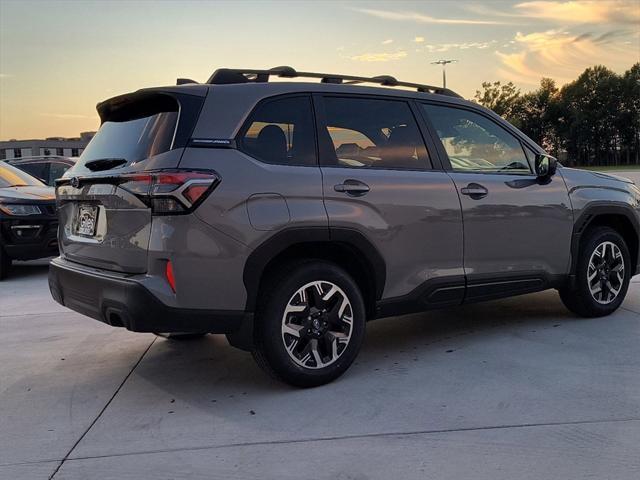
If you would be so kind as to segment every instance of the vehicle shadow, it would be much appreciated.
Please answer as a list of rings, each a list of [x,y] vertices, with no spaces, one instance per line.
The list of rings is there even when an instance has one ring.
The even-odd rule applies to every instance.
[[[503,300],[372,321],[368,325],[366,338],[358,359],[343,378],[336,382],[351,382],[390,365],[415,361],[428,361],[429,355],[455,349],[462,339],[468,343],[515,331],[554,328],[566,323],[581,321],[565,309],[554,291]],[[222,394],[233,397],[250,391],[255,394],[296,390],[270,378],[257,367],[250,354],[231,347],[222,335],[210,335],[201,339],[180,341],[158,338],[142,364],[137,368],[137,374],[159,387],[171,391],[173,395],[189,399],[206,392],[214,398]]]

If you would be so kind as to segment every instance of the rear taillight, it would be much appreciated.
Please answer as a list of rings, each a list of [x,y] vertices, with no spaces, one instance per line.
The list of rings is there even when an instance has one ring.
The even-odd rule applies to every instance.
[[[119,187],[136,195],[152,209],[152,213],[160,215],[188,213],[200,204],[220,182],[218,175],[212,172],[202,172],[183,171],[179,172],[160,172],[126,175],[120,177]]]

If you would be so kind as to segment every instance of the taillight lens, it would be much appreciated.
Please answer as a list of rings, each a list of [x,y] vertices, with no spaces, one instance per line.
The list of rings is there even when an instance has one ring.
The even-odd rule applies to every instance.
[[[173,292],[176,293],[176,286],[174,273],[172,264],[170,260],[168,260],[166,264],[165,273],[166,278],[168,283],[170,286]]]
[[[212,172],[202,172],[182,171],[180,172],[160,172],[126,175],[120,177],[120,187],[136,195],[151,208],[153,214],[164,215],[188,213],[194,209],[220,182],[218,175]]]

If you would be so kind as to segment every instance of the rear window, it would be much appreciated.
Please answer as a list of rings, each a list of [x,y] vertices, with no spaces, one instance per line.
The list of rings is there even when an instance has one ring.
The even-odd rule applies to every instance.
[[[178,120],[179,107],[177,102],[167,95],[155,96],[155,102],[148,100],[136,102],[131,102],[109,112],[96,134],[83,152],[80,161],[82,165],[88,161],[106,158],[123,158],[130,164],[167,151],[171,149]]]
[[[89,161],[103,159],[123,159],[127,162],[125,166],[140,162],[150,157],[161,154],[170,150],[185,147],[198,117],[202,103],[202,97],[183,94],[173,94],[142,92],[116,97],[98,105],[98,109],[102,122],[98,131],[84,150],[76,165],[81,168]]]

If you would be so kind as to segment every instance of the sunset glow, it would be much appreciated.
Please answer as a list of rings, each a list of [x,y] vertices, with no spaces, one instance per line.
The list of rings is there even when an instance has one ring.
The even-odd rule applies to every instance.
[[[389,74],[406,81],[440,85],[441,68],[429,62],[445,57],[459,60],[447,68],[447,85],[470,99],[483,81],[512,81],[523,90],[534,89],[542,76],[554,78],[560,85],[574,79],[584,68],[600,63],[619,73],[640,60],[640,4],[637,0],[583,1],[402,2],[241,1],[229,2],[197,1],[28,1],[0,0],[0,140],[78,135],[82,131],[97,129],[96,103],[111,96],[147,86],[174,84],[177,77],[187,77],[204,82],[218,66],[265,68],[288,64],[299,70],[364,75]]]

